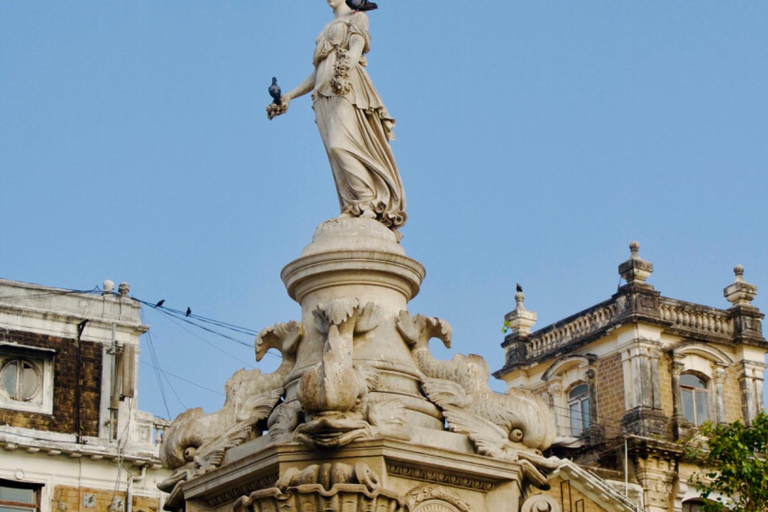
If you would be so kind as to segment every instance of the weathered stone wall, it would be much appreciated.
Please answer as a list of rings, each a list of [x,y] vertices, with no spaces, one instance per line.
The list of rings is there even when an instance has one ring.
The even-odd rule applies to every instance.
[[[76,428],[77,349],[75,340],[28,332],[12,331],[0,331],[0,341],[7,341],[33,347],[40,347],[57,350],[53,357],[53,410],[51,415],[47,414],[0,409],[0,423],[16,427],[75,434]],[[88,436],[97,436],[99,432],[99,412],[102,370],[102,344],[88,341],[81,341],[81,418],[82,434]]]
[[[608,510],[601,505],[589,497],[583,494],[570,483],[559,478],[554,478],[550,480],[551,490],[540,493],[550,496],[555,499],[561,508],[561,512],[604,512]]]
[[[671,358],[663,354],[659,359],[659,367],[658,372],[662,411],[666,417],[671,418],[674,416],[674,398],[672,384],[671,362]]]
[[[609,418],[617,420],[621,419],[625,413],[624,392],[624,379],[620,354],[616,354],[596,361],[596,389],[598,414],[602,418]]]
[[[55,486],[51,507],[51,511],[74,512],[109,512],[114,500],[120,501],[116,506],[111,509],[117,512],[126,510],[125,503],[126,492],[115,492],[111,489],[102,489]],[[132,499],[132,512],[158,512],[161,508],[160,499],[134,495]]]

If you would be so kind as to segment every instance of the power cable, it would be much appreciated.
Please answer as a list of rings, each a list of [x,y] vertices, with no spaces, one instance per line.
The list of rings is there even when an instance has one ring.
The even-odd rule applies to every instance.
[[[207,387],[201,385],[197,383],[174,374],[170,372],[163,370],[159,370],[166,375],[177,379],[189,384],[210,392],[221,396],[225,396],[225,394]],[[139,363],[155,368],[152,364],[140,359]]]
[[[54,291],[36,294],[24,295],[18,295],[0,296],[0,299],[27,299],[43,297],[50,296],[65,295],[78,293],[83,294],[91,294],[99,292],[99,287],[95,287],[90,290],[75,290],[65,289]]]
[[[151,333],[147,330],[147,338],[150,357],[154,364],[153,363],[154,372],[160,393],[163,403],[169,419],[171,418],[171,414],[169,408],[161,376],[161,367],[154,346],[153,339]],[[142,314],[142,323],[143,321],[143,312]]]
[[[230,354],[219,347],[200,336],[186,328],[180,324],[171,316],[166,315],[166,318],[171,322],[177,325],[177,326],[191,335],[199,339],[216,350],[224,354],[232,359],[237,361],[242,364],[244,364],[250,368],[254,370],[254,366],[231,354]]]

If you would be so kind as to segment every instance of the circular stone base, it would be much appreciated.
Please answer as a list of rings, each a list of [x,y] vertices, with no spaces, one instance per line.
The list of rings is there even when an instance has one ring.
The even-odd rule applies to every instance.
[[[425,268],[416,261],[405,256],[405,250],[398,244],[396,234],[375,220],[356,218],[336,218],[322,223],[315,232],[312,243],[304,249],[300,258],[286,265],[282,271],[281,276],[290,297],[305,306],[304,298],[313,293],[324,290],[327,299],[329,289],[340,287],[341,296],[349,295],[349,286],[364,286],[382,289],[394,290],[402,294],[404,300],[401,309],[405,309],[405,303],[416,295],[425,276]]]

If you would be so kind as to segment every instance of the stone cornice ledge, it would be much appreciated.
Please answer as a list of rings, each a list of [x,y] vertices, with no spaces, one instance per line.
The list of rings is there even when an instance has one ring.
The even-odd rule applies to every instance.
[[[355,442],[343,449],[328,453],[322,460],[326,462],[381,458],[393,478],[400,476],[485,492],[491,490],[497,483],[523,479],[521,467],[516,464],[477,455],[452,451],[390,439],[374,439]],[[317,452],[298,442],[272,445],[185,483],[183,489],[185,500],[198,499],[213,503],[224,503],[216,497],[223,495],[231,496],[231,491],[241,488],[250,481],[257,480],[264,482],[273,479],[281,466],[305,466],[317,461]]]
[[[302,257],[286,265],[281,272],[281,277],[288,291],[289,297],[301,302],[302,297],[313,291],[341,283],[353,285],[372,285],[385,286],[401,292],[409,299],[417,295],[426,272],[423,266],[415,260],[399,254],[367,250],[349,250],[315,254]]]
[[[136,322],[115,319],[115,320],[101,317],[58,312],[47,309],[43,309],[31,307],[23,307],[0,302],[0,313],[8,313],[16,316],[32,318],[53,322],[60,322],[67,325],[76,324],[84,320],[88,320],[92,324],[104,328],[110,328],[113,323],[119,328],[126,328],[132,330],[135,334],[140,335],[148,331],[149,326]],[[23,330],[20,326],[18,329]]]

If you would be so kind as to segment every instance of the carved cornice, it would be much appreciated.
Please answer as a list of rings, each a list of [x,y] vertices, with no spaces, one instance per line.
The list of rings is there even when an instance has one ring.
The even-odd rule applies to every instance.
[[[229,489],[214,496],[210,497],[205,500],[206,504],[212,507],[216,507],[235,500],[256,491],[273,487],[279,478],[279,473],[273,473],[249,481],[240,485]]]
[[[487,492],[491,490],[494,485],[494,481],[474,477],[421,468],[389,462],[387,465],[387,470],[390,475],[436,483],[461,488]]]

